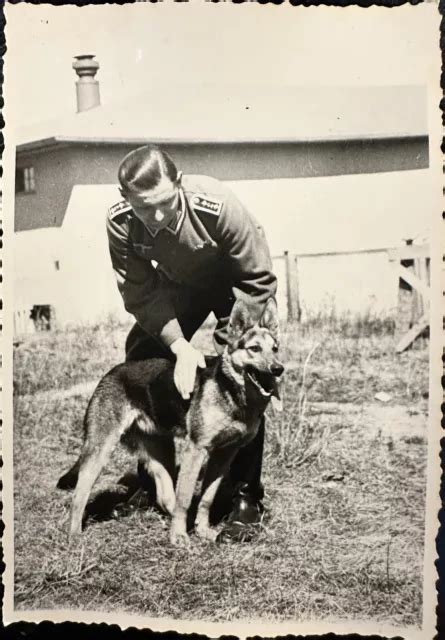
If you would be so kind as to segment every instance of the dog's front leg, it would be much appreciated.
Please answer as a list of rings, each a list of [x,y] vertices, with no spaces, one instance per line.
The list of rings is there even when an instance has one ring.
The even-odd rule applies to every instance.
[[[181,545],[188,544],[189,540],[187,533],[187,512],[192,500],[193,495],[199,474],[207,454],[206,449],[197,447],[193,442],[189,440],[184,451],[177,483],[176,492],[176,504],[174,509],[170,532],[170,542],[174,545]]]
[[[222,449],[217,450],[212,453],[208,462],[203,484],[203,493],[200,501],[196,519],[196,533],[202,539],[214,542],[217,536],[217,531],[210,527],[209,518],[209,511],[221,482],[223,478],[228,471],[231,463],[239,447],[229,446]]]

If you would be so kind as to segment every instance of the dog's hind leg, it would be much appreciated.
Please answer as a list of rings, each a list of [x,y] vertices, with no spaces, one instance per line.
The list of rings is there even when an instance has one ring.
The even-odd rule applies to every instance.
[[[187,512],[192,500],[194,491],[200,471],[207,455],[206,449],[197,447],[193,442],[189,440],[186,446],[181,463],[176,490],[176,502],[170,532],[170,542],[175,545],[188,544],[189,541],[187,533]]]
[[[199,537],[214,542],[217,536],[217,531],[210,527],[209,518],[209,511],[221,482],[224,476],[228,471],[231,463],[239,448],[234,446],[228,446],[214,451],[210,456],[203,482],[203,492],[199,505],[195,523],[196,532]]]
[[[112,451],[121,438],[119,432],[112,432],[100,448],[88,449],[82,453],[77,484],[73,498],[71,516],[71,520],[69,536],[71,539],[80,534],[82,529],[82,517],[92,488],[102,469],[108,460]]]
[[[175,473],[175,446],[172,438],[157,436],[150,436],[144,440],[145,457],[141,460],[147,471],[154,479],[156,487],[156,496],[158,505],[168,514],[173,515],[176,500],[173,480]]]
[[[81,533],[82,527],[82,517],[92,488],[101,471],[108,460],[113,450],[120,440],[122,429],[118,428],[109,428],[105,435],[103,431],[98,434],[101,439],[94,437],[97,434],[91,434],[85,442],[83,450],[79,460],[79,471],[77,483],[73,498],[71,514],[71,519],[69,535],[70,539]]]

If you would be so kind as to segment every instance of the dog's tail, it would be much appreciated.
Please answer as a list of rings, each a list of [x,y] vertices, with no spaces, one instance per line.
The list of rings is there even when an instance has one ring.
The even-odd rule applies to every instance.
[[[57,483],[57,488],[64,490],[71,490],[75,488],[77,484],[78,477],[80,465],[80,457],[70,470],[60,477]]]

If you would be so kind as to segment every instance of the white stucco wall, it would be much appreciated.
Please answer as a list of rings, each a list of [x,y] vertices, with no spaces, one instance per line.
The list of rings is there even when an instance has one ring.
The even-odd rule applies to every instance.
[[[279,255],[287,250],[291,254],[351,251],[404,245],[404,239],[411,238],[420,243],[429,237],[434,198],[434,190],[429,169],[399,172],[289,180],[230,182],[231,186],[265,227],[272,255]],[[337,312],[366,313],[391,313],[396,309],[398,280],[384,253],[299,258],[298,265],[301,309],[314,313],[327,312],[334,308]],[[285,302],[284,264],[277,262],[277,274],[281,273],[279,299],[283,308]]]
[[[312,252],[339,251],[402,245],[404,238],[424,239],[428,237],[432,192],[429,172],[424,170],[395,173],[287,180],[240,181],[229,184],[264,226],[273,255],[280,255],[285,250],[298,254]],[[43,229],[16,233],[15,245],[15,309],[36,304],[54,304],[60,324],[96,322],[110,314],[122,318],[126,316],[115,282],[108,251],[105,227],[105,216],[108,207],[120,198],[117,188],[111,185],[80,185],[73,188],[63,225],[58,229]],[[304,310],[316,312],[333,307],[338,311],[390,313],[396,305],[397,281],[384,254],[299,259],[300,302]],[[276,260],[275,265],[279,283],[279,305],[284,316],[286,311],[284,261]],[[59,261],[59,271],[55,267],[55,261]]]

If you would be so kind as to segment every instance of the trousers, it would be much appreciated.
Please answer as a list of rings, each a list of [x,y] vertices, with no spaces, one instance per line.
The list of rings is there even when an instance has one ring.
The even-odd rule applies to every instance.
[[[217,324],[214,334],[214,341],[218,352],[223,349],[227,341],[227,326],[235,299],[231,291],[222,297],[220,289],[216,301],[213,294],[185,292],[185,302],[190,304],[180,304],[177,310],[177,318],[185,338],[188,342],[202,325],[210,313],[214,313],[217,319]],[[248,491],[254,501],[262,501],[264,491],[261,482],[262,463],[264,444],[264,417],[255,438],[238,452],[231,465],[229,476],[230,483],[235,490],[241,486]],[[134,361],[162,357],[174,361],[174,356],[170,350],[157,336],[147,333],[136,323],[132,328],[127,336],[125,348],[127,361]]]

